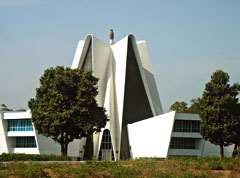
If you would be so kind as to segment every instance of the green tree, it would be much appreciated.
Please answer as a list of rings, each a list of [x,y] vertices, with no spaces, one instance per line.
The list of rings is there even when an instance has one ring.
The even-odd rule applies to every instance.
[[[190,100],[191,104],[191,105],[188,109],[187,103],[183,101],[179,102],[177,101],[173,104],[171,105],[170,110],[173,110],[179,113],[190,113],[199,114],[200,106],[200,98],[194,98]]]
[[[211,81],[206,84],[205,90],[201,99],[200,100],[200,115],[201,119],[200,132],[204,139],[209,141],[212,143],[220,146],[220,158],[222,159],[224,156],[224,146],[228,146],[232,142],[230,138],[232,138],[232,131],[233,129],[239,121],[236,116],[237,111],[236,111],[238,100],[237,96],[239,89],[239,84],[235,83],[231,87],[229,83],[229,74],[221,70],[217,70],[217,71],[213,73],[211,77]]]
[[[190,113],[199,114],[200,110],[200,98],[194,98],[190,100],[191,104],[192,105],[188,108],[187,112]]]
[[[4,104],[0,104],[0,110],[5,111],[14,111],[12,109],[8,109],[6,105]]]
[[[187,103],[183,101],[181,102],[177,102],[179,101],[175,102],[175,103],[171,105],[170,110],[171,110],[181,113],[187,113],[188,110]]]
[[[36,89],[36,97],[28,102],[28,105],[31,110],[32,116],[32,121],[38,133],[51,138],[56,142],[58,142],[61,146],[61,155],[67,155],[68,144],[74,140],[91,135],[95,132],[100,132],[101,128],[105,127],[107,120],[106,110],[102,107],[99,107],[95,98],[98,93],[97,86],[98,79],[92,76],[91,72],[86,72],[76,69],[65,68],[62,66],[58,66],[55,68],[50,68],[44,71],[44,73],[40,79],[40,87]]]
[[[230,134],[229,138],[231,142],[231,143],[235,145],[234,148],[233,154],[232,155],[233,157],[238,156],[239,156],[239,151],[238,149],[240,145],[240,103],[237,103],[239,104],[233,106],[232,108],[232,112],[233,112],[235,116],[231,118],[231,126],[228,131],[229,131],[229,136]]]

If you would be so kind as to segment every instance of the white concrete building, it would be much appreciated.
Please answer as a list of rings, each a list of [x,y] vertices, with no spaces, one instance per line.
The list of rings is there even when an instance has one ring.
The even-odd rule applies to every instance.
[[[38,135],[31,121],[31,115],[30,110],[26,111],[17,112],[13,111],[7,111],[7,107],[0,105],[0,154],[5,153],[15,153],[38,154],[52,154],[59,155],[61,154],[60,149],[60,145],[56,143],[51,139],[45,137],[41,135]],[[80,149],[82,151],[82,146],[85,139],[77,140],[69,144],[69,150],[68,152],[69,156],[77,157],[81,157]]]
[[[163,114],[162,108],[148,53],[146,42],[142,41],[136,42],[134,35],[129,35],[118,42],[114,44],[113,33],[111,30],[110,37],[110,44],[105,43],[91,35],[87,35],[86,40],[80,40],[77,47],[74,59],[71,67],[92,71],[93,75],[99,78],[98,87],[99,93],[96,98],[99,105],[106,108],[110,120],[101,132],[85,139],[77,140],[69,144],[68,155],[83,158],[90,158],[94,155],[97,159],[104,160],[113,160],[126,159],[140,157],[163,157],[180,155],[181,156],[195,156],[218,155],[219,151],[218,147],[209,143],[204,141],[199,133],[199,123],[200,119],[198,115],[188,114],[180,114],[173,112]],[[31,124],[31,115],[29,111],[25,112],[12,112],[2,111],[0,115],[0,152],[14,153],[19,152],[38,154],[60,154],[60,145],[56,143],[51,139],[38,135]],[[225,150],[226,155],[231,155],[232,148]]]
[[[214,145],[209,142],[204,140],[200,134],[200,119],[199,115],[195,114],[176,113],[175,110],[171,112],[167,113],[151,118],[128,125],[129,135],[129,139],[133,155],[132,156],[133,158],[146,157],[161,157],[165,158],[170,156],[186,156],[190,157],[211,156],[219,156],[220,151],[219,146]],[[224,148],[224,152],[225,156],[230,157],[232,156],[233,146],[229,146]]]
[[[85,152],[86,156],[89,157],[94,156],[100,159],[104,159],[117,160],[131,157],[130,147],[128,139],[128,134],[127,125],[145,119],[159,115],[163,113],[149,57],[147,47],[145,41],[136,42],[134,35],[129,35],[118,42],[114,44],[113,39],[110,39],[110,44],[107,44],[99,40],[92,35],[88,35],[84,41],[80,41],[77,48],[72,66],[72,68],[77,68],[92,71],[94,76],[98,77],[100,79],[98,85],[99,93],[97,97],[98,104],[105,107],[108,113],[110,121],[107,124],[106,128],[100,133],[93,136],[93,138],[88,138],[85,151],[94,150],[90,153]]]
[[[98,103],[106,108],[110,117],[110,121],[102,132],[87,139],[86,150],[93,150],[92,155],[103,160],[111,160],[126,159],[134,157],[151,157],[155,156],[159,157],[176,156],[196,156],[219,155],[219,147],[204,141],[199,132],[200,128],[200,119],[198,115],[194,114],[180,114],[173,112],[163,114],[162,108],[151,65],[147,48],[145,41],[136,42],[134,35],[127,36],[115,44],[113,40],[113,33],[111,30],[110,35],[110,44],[106,44],[89,34],[84,41],[80,41],[77,48],[72,67],[92,71],[94,75],[100,79],[99,84],[99,94],[97,98]],[[230,156],[233,150],[232,146],[225,149],[225,155]]]

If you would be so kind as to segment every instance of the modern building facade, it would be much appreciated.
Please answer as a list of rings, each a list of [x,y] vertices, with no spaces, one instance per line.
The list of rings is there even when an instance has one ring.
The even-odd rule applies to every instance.
[[[99,78],[98,87],[99,93],[96,99],[99,105],[105,107],[108,113],[110,120],[102,131],[86,139],[76,140],[69,145],[69,155],[87,158],[95,157],[102,160],[112,160],[127,159],[131,158],[130,146],[129,143],[127,125],[139,121],[158,115],[163,113],[152,69],[149,58],[147,47],[145,41],[136,42],[134,35],[129,35],[118,42],[114,44],[113,39],[113,32],[112,34],[111,44],[107,44],[99,40],[92,35],[88,35],[84,41],[80,41],[77,47],[72,67],[92,71],[95,76]],[[4,149],[0,148],[0,152],[7,152],[12,153],[21,152],[39,154],[60,154],[60,146],[52,140],[39,135],[30,124],[30,120],[31,116],[30,111],[26,112],[15,112],[1,111],[1,119],[2,127],[0,131],[3,136],[5,144]],[[27,123],[28,129],[16,126]],[[24,145],[16,143],[24,141],[33,143]],[[75,148],[71,151],[72,146]],[[12,118],[12,122],[8,121]],[[8,131],[8,128],[13,129]]]
[[[0,136],[1,134],[0,141],[1,144],[0,149],[0,153],[13,153],[22,152],[32,154],[39,154],[38,147],[37,149],[36,136],[35,131],[31,121],[31,115],[29,111],[27,112],[12,112],[6,111],[7,108],[2,106],[0,112]]]
[[[103,42],[91,35],[88,35],[84,41],[80,41],[77,48],[72,66],[72,68],[78,68],[84,70],[92,71],[94,76],[99,77],[98,90],[99,88],[99,93],[96,99],[99,105],[105,107],[108,113],[110,120],[102,131],[102,132],[93,135],[93,138],[87,138],[85,156],[94,156],[103,160],[108,159],[112,160],[127,159],[131,158],[130,145],[129,145],[127,125],[139,121],[155,116],[159,115],[163,113],[153,73],[145,40],[144,41],[136,42],[134,35],[129,35],[118,42],[114,44],[113,39],[113,32],[110,36],[110,45]],[[87,153],[90,150],[94,151]]]
[[[135,123],[128,125],[130,145],[132,150],[132,158],[145,157],[162,157],[185,156],[190,157],[213,156],[219,156],[220,151],[219,146],[212,144],[209,142],[204,140],[200,134],[200,118],[198,114],[177,113],[173,111],[148,119]],[[224,148],[224,152],[225,156],[230,157],[232,156],[233,146],[229,146]]]
[[[38,135],[31,121],[31,115],[30,110],[26,111],[17,112],[13,111],[8,111],[5,106],[0,105],[0,153],[15,153],[38,154],[51,154],[60,155],[60,145],[52,140],[41,135]],[[83,144],[81,143],[85,141],[84,139],[80,140],[76,140],[69,144],[69,150],[68,155],[76,157],[81,157],[80,148]]]
[[[69,144],[68,151],[68,155],[88,159],[94,156],[100,160],[112,160],[127,159],[141,157],[193,156],[211,156],[219,154],[219,147],[204,141],[199,132],[200,120],[199,116],[195,114],[183,114],[172,112],[163,114],[162,107],[148,53],[146,42],[142,41],[136,42],[134,35],[129,35],[118,42],[114,44],[113,33],[111,30],[110,37],[110,44],[105,43],[91,35],[87,35],[86,40],[80,40],[78,44],[72,65],[72,68],[78,68],[84,70],[92,71],[93,75],[99,78],[98,87],[99,93],[96,98],[99,105],[105,107],[110,120],[102,131],[90,137],[79,140],[75,140]],[[7,111],[5,107],[0,107],[0,154],[4,152],[9,153],[50,154],[60,155],[60,145],[49,138],[38,135],[30,119],[31,115],[30,111],[22,112],[15,112]],[[232,146],[225,149],[225,155],[230,156],[233,150]]]

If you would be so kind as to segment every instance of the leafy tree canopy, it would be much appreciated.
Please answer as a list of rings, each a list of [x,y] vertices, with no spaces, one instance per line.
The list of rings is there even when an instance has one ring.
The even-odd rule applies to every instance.
[[[62,66],[58,66],[55,68],[50,68],[44,71],[44,73],[40,79],[40,87],[36,89],[36,97],[32,99],[28,102],[28,105],[31,110],[32,116],[32,121],[39,134],[49,137],[61,145],[61,151],[62,155],[67,155],[67,148],[69,143],[76,139],[88,136],[96,132],[100,132],[101,128],[105,127],[107,120],[106,110],[102,107],[99,107],[95,98],[98,95],[97,86],[98,79],[92,76],[91,72],[82,71],[78,69],[65,68]]]
[[[172,105],[171,104],[170,110],[171,110],[181,113],[187,113],[188,107],[187,108],[187,103],[183,101],[179,102],[178,101],[176,102]]]
[[[191,101],[191,106],[188,108],[187,113],[190,113],[199,114],[200,110],[200,98],[199,97],[197,98],[191,99],[190,103]]]
[[[12,109],[8,109],[6,105],[4,104],[0,104],[0,110],[5,111],[14,111]]]
[[[229,74],[221,70],[217,70],[217,71],[213,73],[211,77],[211,81],[207,83],[201,99],[200,100],[200,113],[201,121],[200,132],[204,139],[209,141],[214,144],[219,145],[221,151],[220,153],[221,159],[224,155],[223,150],[223,146],[227,146],[227,145],[231,144],[232,132],[233,128],[237,126],[239,130],[239,116],[237,116],[238,110],[238,100],[237,96],[240,89],[239,83],[236,83],[231,86],[229,83]]]
[[[189,108],[188,105],[186,102],[183,101],[181,102],[176,101],[172,106],[171,104],[170,110],[173,110],[179,113],[193,113],[198,114],[199,112],[200,106],[199,99],[201,98],[197,98],[195,99],[191,99],[191,105]]]

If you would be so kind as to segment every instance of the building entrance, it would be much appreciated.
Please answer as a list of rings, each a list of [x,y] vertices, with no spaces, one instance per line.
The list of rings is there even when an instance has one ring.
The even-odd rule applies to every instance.
[[[102,160],[107,161],[111,161],[112,159],[112,150],[110,149],[102,149]]]
[[[103,133],[103,135],[100,149],[99,156],[99,160],[110,161],[114,161],[114,156],[112,144],[111,139],[110,131],[107,129],[105,129]]]

